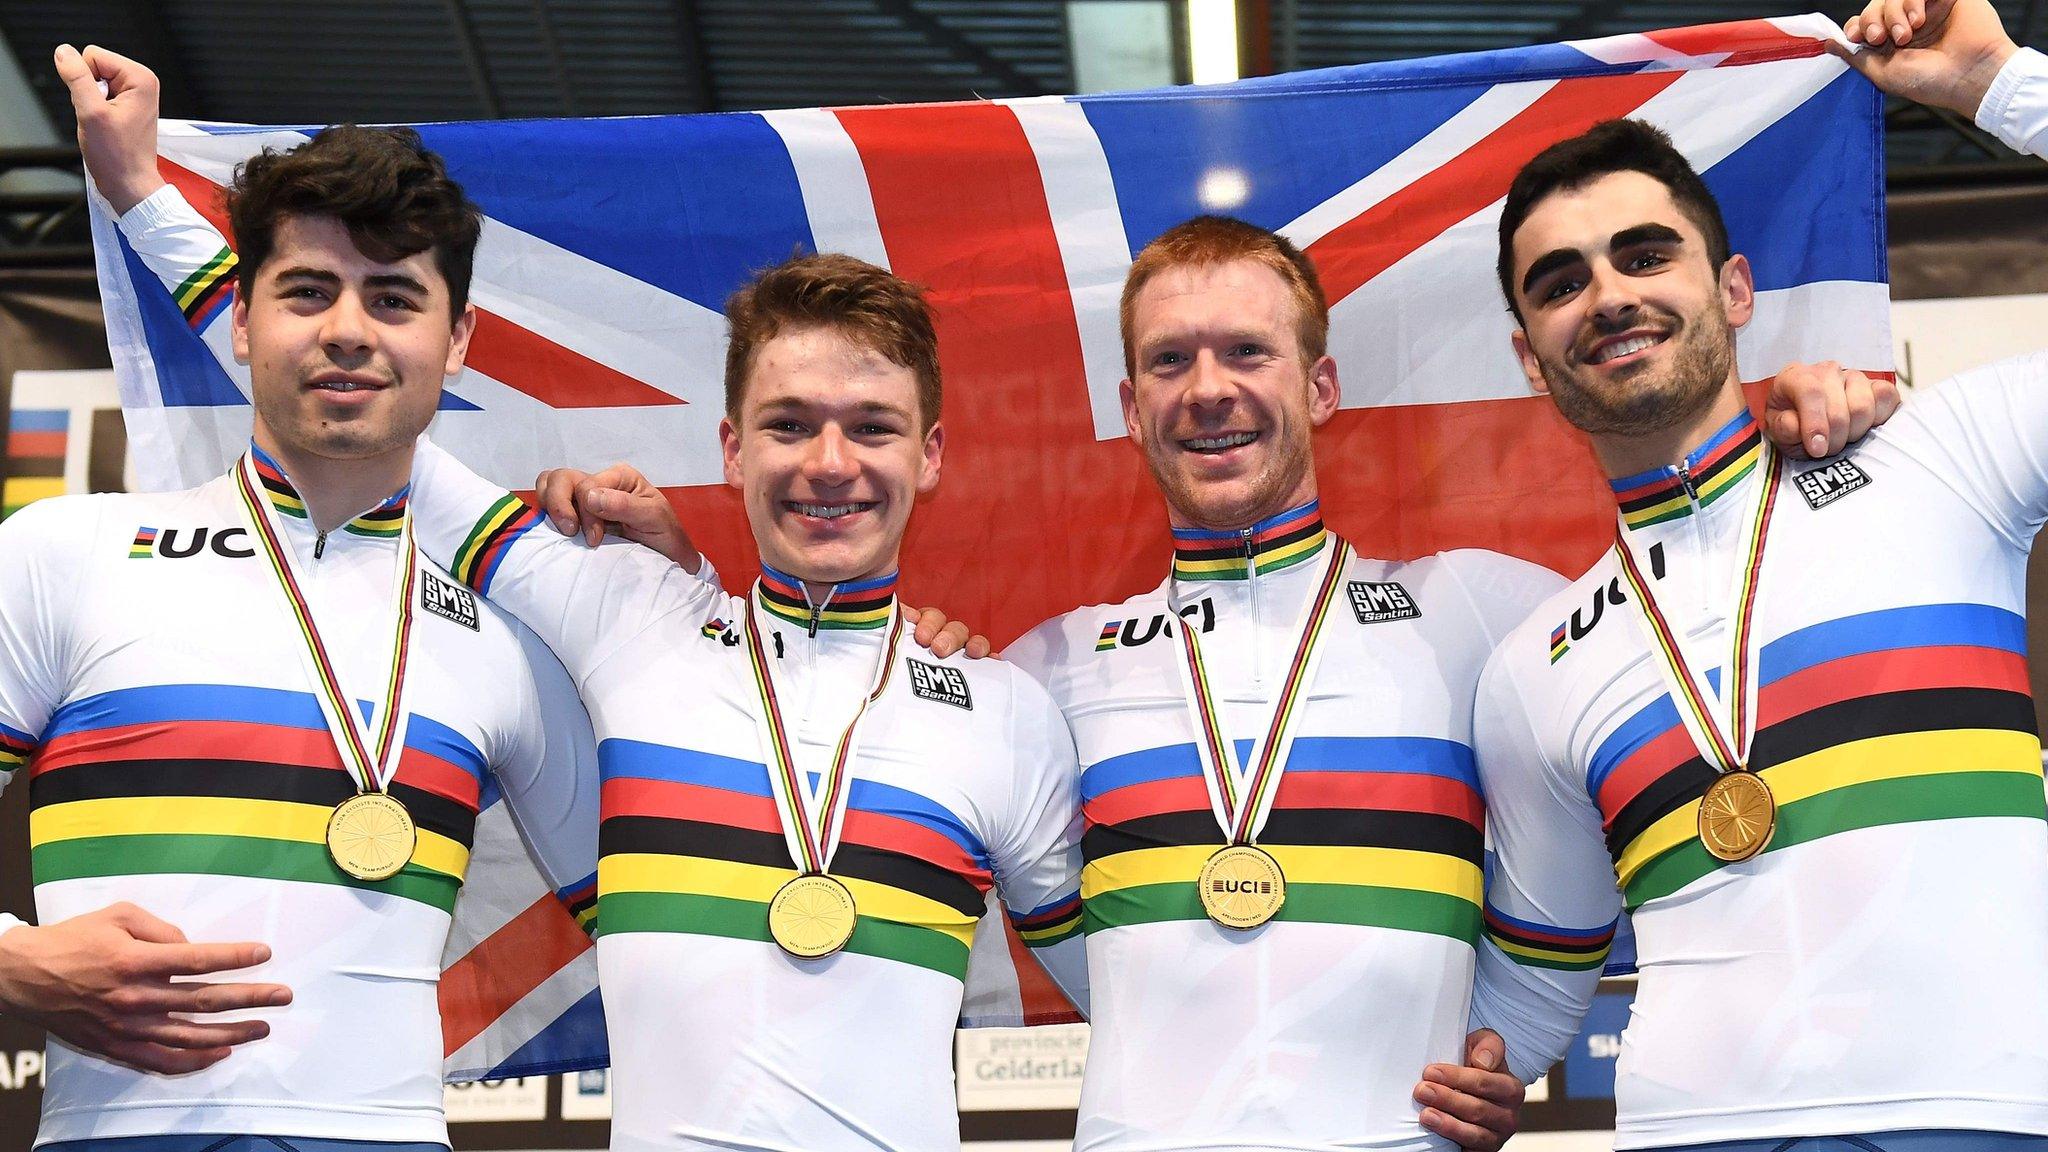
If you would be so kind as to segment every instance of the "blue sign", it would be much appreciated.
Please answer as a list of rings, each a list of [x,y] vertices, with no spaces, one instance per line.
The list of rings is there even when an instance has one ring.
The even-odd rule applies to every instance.
[[[1633,989],[1621,992],[1603,992],[1596,994],[1581,1031],[1568,1049],[1565,1061],[1565,1097],[1572,1099],[1612,1099],[1614,1094],[1615,1062],[1620,1050],[1622,1032],[1628,1021]]]

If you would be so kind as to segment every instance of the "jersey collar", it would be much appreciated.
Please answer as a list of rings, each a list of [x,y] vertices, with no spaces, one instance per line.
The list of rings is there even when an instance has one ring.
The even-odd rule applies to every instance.
[[[763,563],[759,599],[762,609],[772,617],[813,630],[871,630],[885,627],[896,591],[898,572],[892,571],[880,578],[836,583],[822,600],[814,603],[804,582]]]
[[[1675,465],[1666,465],[1609,481],[1626,527],[1639,529],[1685,517],[1714,503],[1752,473],[1762,454],[1762,429],[1746,408]]]
[[[281,465],[252,441],[250,449],[262,487],[273,508],[283,517],[304,521],[309,519],[304,501],[287,477]],[[409,482],[393,494],[343,525],[342,530],[354,535],[395,540],[400,534],[410,489]]]
[[[1246,529],[1230,531],[1173,528],[1173,578],[1183,581],[1225,581],[1249,579],[1254,574],[1262,576],[1309,560],[1322,550],[1329,537],[1320,514],[1319,501],[1314,500],[1262,520]]]

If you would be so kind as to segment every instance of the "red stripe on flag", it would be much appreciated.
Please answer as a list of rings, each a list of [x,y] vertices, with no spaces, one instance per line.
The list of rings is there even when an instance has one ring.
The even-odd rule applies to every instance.
[[[682,405],[685,401],[589,358],[483,308],[478,308],[476,328],[466,359],[469,367],[557,409]],[[220,188],[211,181],[167,159],[159,157],[160,172],[222,233],[231,237]]]
[[[467,356],[467,366],[558,409],[682,405],[685,401],[628,376],[479,307],[476,328]]]
[[[1651,31],[1644,34],[1645,38],[1674,51],[1694,57],[1727,54],[1727,58],[1715,66],[1723,67],[1816,56],[1825,52],[1824,43],[1818,39],[1791,36],[1770,21],[1757,19]]]
[[[1311,244],[1307,252],[1317,269],[1328,299],[1334,303],[1456,225],[1504,196],[1515,174],[1539,152],[1602,121],[1627,116],[1685,74],[1674,70],[1623,76],[1561,80],[1528,107],[1474,145]]]
[[[1007,947],[1018,979],[1023,1023],[1033,1026],[1062,1023],[1079,1023],[1084,1019],[1074,1008],[1021,938],[1007,917],[1000,917]]]
[[[444,1035],[444,1056],[452,1054],[474,1039],[525,996],[592,946],[562,904],[552,894],[544,896],[473,948],[441,975],[438,996]]]

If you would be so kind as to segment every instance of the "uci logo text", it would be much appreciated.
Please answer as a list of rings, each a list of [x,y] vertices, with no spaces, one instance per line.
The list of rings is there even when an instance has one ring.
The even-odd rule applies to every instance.
[[[205,528],[175,528],[161,529],[146,526],[139,528],[130,546],[129,559],[155,558],[178,559],[191,557],[208,551],[222,558],[244,559],[255,556],[255,550],[246,543],[248,532],[242,528],[213,529]]]
[[[1120,647],[1134,648],[1150,642],[1162,634],[1172,635],[1172,629],[1167,625],[1167,613],[1159,613],[1150,617],[1108,621],[1103,624],[1095,642],[1095,651],[1100,652]],[[1177,612],[1181,617],[1191,620],[1199,619],[1200,634],[1211,633],[1215,627],[1215,607],[1212,599],[1205,597],[1196,603],[1181,607]]]

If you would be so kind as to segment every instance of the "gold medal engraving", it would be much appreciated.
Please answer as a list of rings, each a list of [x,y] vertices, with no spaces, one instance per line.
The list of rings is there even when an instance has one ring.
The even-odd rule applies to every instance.
[[[816,959],[836,953],[851,939],[857,920],[854,897],[844,883],[824,874],[805,874],[793,878],[778,889],[769,906],[769,929],[774,940],[787,954],[804,959]]]
[[[1277,861],[1269,853],[1250,845],[1232,845],[1217,851],[1205,863],[1199,878],[1199,894],[1204,910],[1213,921],[1226,927],[1242,930],[1259,926],[1272,919],[1284,904],[1286,892],[1284,875]]]
[[[335,808],[326,828],[326,842],[333,861],[347,874],[362,881],[381,881],[397,874],[411,858],[417,841],[416,826],[403,804],[382,792],[356,794]]]
[[[1710,854],[1726,863],[1746,860],[1762,851],[1771,839],[1775,826],[1775,801],[1768,787],[1757,774],[1747,771],[1730,771],[1722,774],[1707,791],[1701,803],[1698,820],[1699,836]]]

